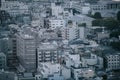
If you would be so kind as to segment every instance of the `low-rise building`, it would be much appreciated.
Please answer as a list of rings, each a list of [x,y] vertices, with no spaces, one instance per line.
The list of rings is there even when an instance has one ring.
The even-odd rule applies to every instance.
[[[64,78],[66,80],[71,78],[71,68],[66,67],[68,66],[62,65],[61,67],[61,71],[62,73],[61,74]]]
[[[40,44],[39,48],[37,50],[37,61],[38,67],[40,63],[43,62],[56,62],[54,63],[58,62],[58,51],[57,47],[58,47],[56,44],[47,42],[45,43]]]
[[[16,75],[14,74],[16,73],[12,72],[1,70],[0,73],[0,80],[15,80]]]
[[[96,12],[100,12],[103,17],[115,17],[116,13],[120,10],[120,1],[116,1],[114,0],[112,1],[100,1],[96,4],[92,4],[91,7],[92,14],[95,14]]]
[[[65,20],[61,18],[57,18],[53,17],[49,19],[49,28],[53,30],[57,28],[65,27]]]
[[[93,70],[89,68],[84,68],[72,66],[71,74],[72,78],[74,78],[76,80],[82,79],[86,79],[89,80],[89,79],[94,77],[95,75],[95,74],[94,70]]]
[[[112,54],[107,54],[105,57],[106,69],[107,70],[109,70],[120,69],[120,54],[118,53],[110,53]]]
[[[42,78],[47,78],[51,75],[57,74],[60,75],[60,71],[61,67],[60,64],[56,63],[53,63],[48,62],[44,63],[40,63],[38,66],[38,70],[37,68],[38,72],[40,72]]]
[[[75,53],[72,54],[71,52],[71,54],[68,52],[63,53],[66,55],[64,57],[65,65],[69,68],[74,65],[79,66],[81,66],[80,58],[79,54],[73,54]]]
[[[48,76],[48,80],[64,80],[64,77],[63,76],[56,73],[54,75],[50,75]]]

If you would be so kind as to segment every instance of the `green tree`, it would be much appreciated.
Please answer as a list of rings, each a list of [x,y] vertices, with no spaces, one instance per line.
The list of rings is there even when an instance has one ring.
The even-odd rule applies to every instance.
[[[110,30],[114,30],[119,28],[119,22],[113,18],[108,18],[103,20],[103,24],[106,28]]]
[[[82,27],[86,27],[86,23],[82,23],[77,25],[80,27],[81,25]]]
[[[114,49],[119,50],[120,50],[120,42],[111,42],[110,44]]]
[[[102,19],[101,13],[100,12],[96,12],[94,15],[94,18],[97,19]]]
[[[120,23],[120,11],[118,11],[117,15],[117,19]]]
[[[111,38],[114,37],[118,38],[120,34],[120,31],[113,31],[115,32],[111,32],[110,36]]]
[[[101,19],[97,19],[92,21],[92,26],[102,26],[103,24],[103,20]]]
[[[86,2],[94,4],[92,3],[96,3],[100,0],[85,0]]]

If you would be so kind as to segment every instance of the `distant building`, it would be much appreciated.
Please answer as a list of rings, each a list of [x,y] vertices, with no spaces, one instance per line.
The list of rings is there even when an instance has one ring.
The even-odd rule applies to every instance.
[[[86,27],[82,26],[78,26],[76,23],[71,21],[71,22],[70,24],[68,20],[68,24],[67,27],[63,28],[61,28],[62,39],[66,39],[70,41],[76,39],[80,39],[78,38],[83,39],[87,38],[86,37],[85,30],[86,32]]]
[[[26,71],[30,72],[28,71],[32,72],[30,71],[35,71],[36,67],[36,52],[35,41],[34,37],[27,34],[19,33],[21,34],[17,34],[17,56],[20,62],[21,65],[22,63],[22,65],[26,70]]]
[[[113,53],[111,54],[107,54],[105,57],[106,70],[109,70],[120,69],[120,54],[118,53],[119,54]]]
[[[54,30],[46,30],[41,34],[39,34],[41,40],[48,40],[49,41],[54,40],[58,40],[59,38],[57,32]]]
[[[74,67],[72,66],[71,74],[72,72],[71,76],[76,80],[80,80],[81,78],[81,80],[85,79],[89,80],[89,79],[94,77],[95,76],[95,72],[91,69],[90,68],[86,68]]]
[[[63,65],[61,68],[62,75],[61,73],[62,77],[63,76],[65,80],[71,78],[71,68],[67,68],[69,67]]]
[[[98,69],[103,69],[103,58],[100,57],[92,53],[91,52],[89,56],[82,56],[81,58],[82,66],[85,67],[90,67],[93,69],[97,68]],[[84,54],[86,54],[85,52]],[[93,67],[91,67],[91,66],[92,66]]]
[[[56,45],[52,43],[44,43],[40,44],[39,48],[37,50],[37,61],[38,65],[43,62],[56,62],[54,63],[58,62],[58,52],[57,45]]]
[[[57,18],[53,17],[49,19],[49,28],[53,30],[57,28],[65,27],[65,20],[61,18]]]
[[[65,80],[63,76],[56,73],[54,75],[50,75],[48,76],[48,80]]]
[[[0,55],[0,69],[6,69],[7,66],[5,65],[7,65],[6,56],[5,54],[1,52]]]
[[[66,19],[67,19],[73,16],[73,10],[70,8],[64,8],[63,14],[63,18]]]
[[[57,74],[60,75],[60,71],[61,67],[60,69],[60,64],[56,63],[52,63],[49,62],[45,63],[40,63],[38,66],[38,73],[39,71],[42,77],[43,78],[47,78],[51,75]]]
[[[61,5],[61,3],[51,3],[52,15],[57,17],[63,13],[63,9]]]
[[[65,54],[64,59],[66,67],[70,68],[72,66],[81,66],[81,63],[79,54],[72,54],[71,52],[71,54],[68,52],[63,53]]]
[[[4,71],[0,71],[0,80],[15,80],[15,73],[13,72]]]
[[[45,19],[42,18],[33,20],[32,19],[31,26],[37,28],[35,27],[43,28],[44,26],[44,20]]]
[[[4,0],[3,2],[2,0],[2,4],[3,4],[1,8],[3,10],[7,10],[5,11],[9,12],[10,15],[15,16],[21,14],[29,14],[28,6],[25,4],[16,0],[17,1],[11,0],[13,1],[8,1]]]
[[[18,63],[17,56],[17,40],[16,35],[11,34],[13,35],[9,36],[10,45],[11,49],[10,47],[11,51],[8,52],[8,59],[7,57],[8,67],[11,69],[15,69],[15,67]]]
[[[109,38],[109,35],[111,35],[107,32],[99,32],[97,35],[98,40],[105,39],[105,38]]]
[[[113,18],[120,9],[120,1],[100,1],[96,4],[91,4],[91,8],[92,14],[95,14],[96,12],[100,12],[103,17],[111,17],[112,16]]]
[[[6,54],[6,56],[9,48],[9,41],[8,37],[4,37],[6,38],[1,38],[0,41],[0,51]]]
[[[89,14],[90,10],[90,4],[80,3],[77,3],[73,4],[73,9],[74,9],[80,13],[83,14]]]
[[[36,80],[32,73],[22,73],[24,74],[19,74],[17,78],[19,79],[17,80]]]
[[[0,9],[1,7],[2,3],[1,5],[1,0],[0,1]]]

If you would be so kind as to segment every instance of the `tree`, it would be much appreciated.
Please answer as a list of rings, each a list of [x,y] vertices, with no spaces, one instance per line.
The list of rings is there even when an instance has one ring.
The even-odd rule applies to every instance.
[[[95,20],[92,21],[92,26],[102,26],[103,24],[103,20],[99,19]]]
[[[119,22],[113,18],[106,18],[108,19],[104,19],[103,24],[106,28],[110,30],[114,30],[119,28]]]
[[[92,26],[103,26],[107,28],[107,29],[112,31],[113,30],[118,30],[120,25],[118,20],[117,20],[113,18],[108,18],[104,19],[97,19],[92,21]]]
[[[102,19],[101,13],[100,12],[96,12],[94,15],[94,18],[97,19]]]
[[[120,50],[120,42],[111,42],[110,44],[114,49],[119,50]]]
[[[117,15],[117,19],[120,23],[120,11],[118,11]]]
[[[82,27],[86,27],[86,23],[82,23],[77,25],[80,27],[81,25]]]
[[[93,3],[91,4],[96,3],[100,0],[84,0],[88,3]]]
[[[114,31],[116,32],[112,32],[110,35],[111,38],[114,37],[118,38],[120,34],[120,31]]]

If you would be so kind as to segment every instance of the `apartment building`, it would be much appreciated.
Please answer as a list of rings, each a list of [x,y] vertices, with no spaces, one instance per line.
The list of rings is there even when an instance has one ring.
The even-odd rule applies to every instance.
[[[18,34],[17,35],[17,56],[20,63],[26,70],[27,71],[29,72],[30,70],[30,72],[35,71],[36,65],[36,53],[35,40],[33,36],[26,34],[20,33]]]
[[[47,43],[44,43],[40,44],[38,48],[37,49],[37,62],[38,66],[41,62],[56,62],[54,63],[58,62],[58,52],[57,45],[54,45],[56,44],[45,42]]]

